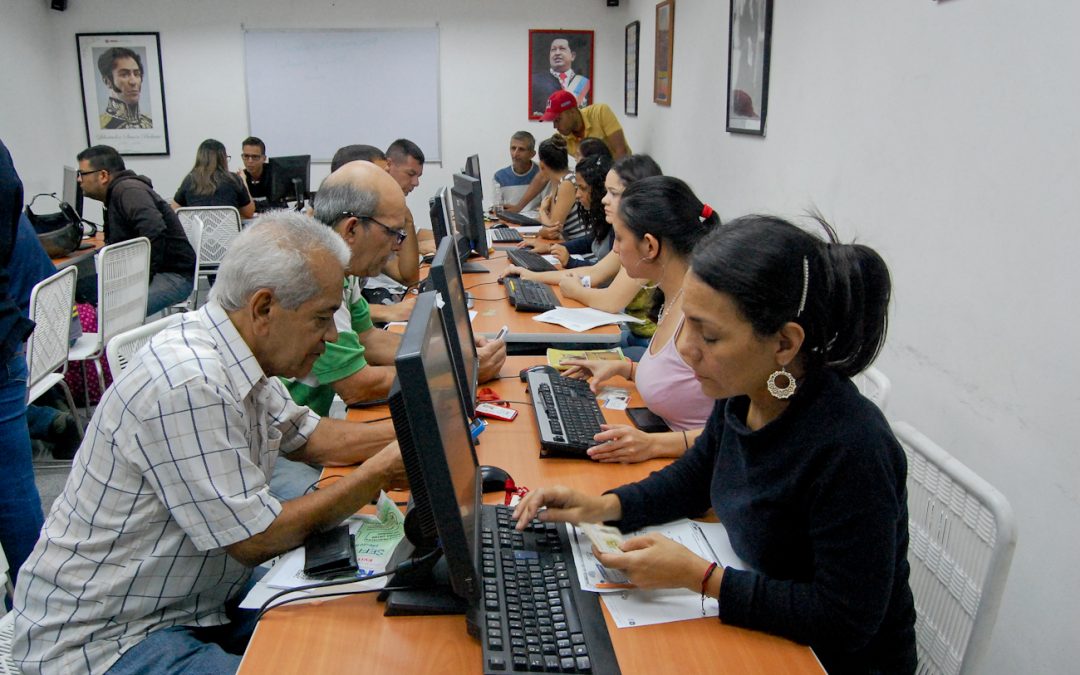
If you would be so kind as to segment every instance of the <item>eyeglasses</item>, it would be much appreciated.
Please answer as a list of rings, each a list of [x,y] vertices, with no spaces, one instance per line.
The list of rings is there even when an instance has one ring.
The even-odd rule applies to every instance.
[[[81,170],[77,170],[77,175],[81,178],[87,175],[97,173],[106,169],[91,169],[93,170],[87,170],[85,171]]]
[[[403,230],[392,228],[370,216],[361,216],[349,211],[344,211],[339,214],[338,220],[349,217],[354,217],[360,220],[366,220],[371,221],[382,227],[386,233],[395,239],[395,245],[401,245],[407,237],[407,233]]]
[[[253,161],[257,160],[265,156],[261,154],[258,155],[246,154],[241,154],[242,160]]]

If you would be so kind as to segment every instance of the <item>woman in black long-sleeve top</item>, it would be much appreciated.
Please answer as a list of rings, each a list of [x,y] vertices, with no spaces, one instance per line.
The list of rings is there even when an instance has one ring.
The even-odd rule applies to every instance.
[[[719,618],[726,623],[769,632],[811,645],[829,673],[912,673],[916,667],[913,602],[909,582],[905,457],[882,414],[847,379],[870,365],[884,343],[891,283],[886,265],[871,248],[839,244],[827,223],[828,243],[780,219],[749,215],[717,228],[696,247],[684,287],[687,344],[680,350],[708,395],[718,400],[704,433],[682,458],[649,477],[596,498],[560,486],[531,492],[515,511],[524,523],[546,505],[540,519],[576,522],[610,522],[625,531],[700,514],[712,507],[727,529],[734,550],[751,568],[745,571],[716,568],[681,545],[656,534],[625,541],[622,554],[599,554],[602,564],[625,571],[638,587],[684,587],[719,599]]]

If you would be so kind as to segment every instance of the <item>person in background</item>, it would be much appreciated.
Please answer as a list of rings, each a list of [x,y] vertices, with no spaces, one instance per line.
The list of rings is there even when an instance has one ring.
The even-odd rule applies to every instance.
[[[256,212],[262,212],[275,208],[286,208],[287,204],[283,202],[274,202],[270,201],[273,170],[273,164],[267,160],[265,143],[258,137],[250,136],[242,141],[242,152],[241,156],[243,167],[237,171],[237,175],[241,178],[254,205]]]
[[[346,163],[357,160],[370,162],[385,170],[389,171],[389,163],[386,154],[376,146],[361,144],[355,144],[339,148],[335,153],[332,159],[330,172],[334,172]]]
[[[577,209],[576,198],[575,173],[570,171],[565,143],[561,137],[554,136],[541,142],[539,148],[540,175],[546,183],[547,195],[543,198],[539,211],[539,220],[543,226],[538,233],[541,238],[566,241],[588,234],[588,226],[582,219]]]
[[[600,103],[578,109],[576,98],[568,92],[560,90],[555,92],[549,97],[544,115],[540,120],[553,122],[556,131],[566,139],[568,152],[573,155],[578,155],[578,146],[582,139],[592,137],[601,139],[609,148],[614,159],[618,160],[624,156],[632,153],[620,124],[608,105]]]
[[[540,189],[536,190],[530,197],[526,193],[530,192],[530,185],[540,172],[539,166],[532,160],[536,156],[535,137],[527,131],[516,131],[510,139],[510,149],[511,165],[496,171],[493,178],[492,203],[496,209],[501,209],[513,212],[532,211],[538,208],[540,200]]]
[[[265,215],[233,240],[206,305],[155,335],[102,398],[68,480],[16,585],[13,658],[25,674],[178,672],[231,673],[237,669],[258,612],[237,607],[252,582],[254,566],[302,544],[307,535],[334,527],[393,484],[403,484],[403,468],[396,442],[376,451],[368,444],[366,424],[322,418],[293,402],[275,376],[298,376],[307,372],[336,332],[333,315],[339,305],[348,252],[338,237],[304,214],[280,210]],[[269,493],[267,479],[276,464],[307,460],[334,465],[363,464],[336,482],[293,501],[282,504]]]
[[[241,218],[251,218],[255,213],[256,207],[247,189],[245,181],[228,171],[229,158],[223,144],[213,138],[202,141],[197,151],[195,163],[190,173],[184,178],[173,199],[172,208],[203,206],[230,206],[238,209]]]
[[[703,435],[683,457],[645,479],[593,497],[561,486],[532,489],[515,510],[519,530],[538,514],[542,521],[609,522],[625,532],[713,510],[725,527],[734,553],[748,564],[742,571],[701,558],[682,545],[655,533],[623,541],[620,553],[596,553],[602,565],[623,571],[638,588],[686,588],[718,601],[719,619],[726,624],[772,633],[811,646],[826,672],[910,674],[916,671],[915,609],[909,584],[906,456],[878,407],[860,394],[849,378],[871,365],[885,341],[891,284],[886,264],[867,246],[840,244],[826,223],[827,242],[779,218],[753,215],[717,227],[695,248],[683,289],[687,334],[678,348],[708,396],[717,400]]]
[[[579,162],[584,158],[596,155],[601,155],[605,156],[610,160],[614,160],[610,149],[605,142],[601,139],[593,137],[585,137],[579,143],[575,161]]]
[[[31,448],[26,419],[27,365],[25,358],[25,343],[35,325],[22,313],[11,291],[11,263],[16,241],[18,224],[23,211],[23,187],[6,145],[0,140],[0,380],[0,544],[10,566],[12,579],[17,581],[19,571],[34,545],[43,522],[41,502],[34,479]]]
[[[174,210],[153,189],[150,179],[127,170],[120,154],[112,146],[98,145],[86,149],[78,154],[78,179],[85,196],[101,201],[105,206],[103,230],[106,245],[146,236],[151,244],[150,275],[147,315],[152,315],[187,298],[192,291],[195,266],[195,254]],[[97,275],[80,278],[77,287],[77,301],[97,304]]]

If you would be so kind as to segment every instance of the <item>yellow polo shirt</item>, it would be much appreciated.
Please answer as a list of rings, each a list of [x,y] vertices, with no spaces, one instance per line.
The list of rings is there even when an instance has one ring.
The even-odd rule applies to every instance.
[[[576,155],[581,140],[588,137],[600,138],[610,145],[608,140],[611,135],[622,130],[621,125],[608,105],[599,103],[579,109],[584,122],[584,134],[581,139],[572,134],[564,137],[567,142],[568,153],[572,156]],[[631,150],[627,141],[627,154],[633,154]]]

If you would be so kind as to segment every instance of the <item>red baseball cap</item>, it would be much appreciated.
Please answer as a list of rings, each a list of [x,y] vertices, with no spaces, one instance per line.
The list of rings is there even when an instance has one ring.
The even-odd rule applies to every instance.
[[[576,96],[565,89],[561,89],[556,91],[548,98],[546,108],[540,121],[552,121],[560,114],[565,111],[577,107],[578,103]]]

